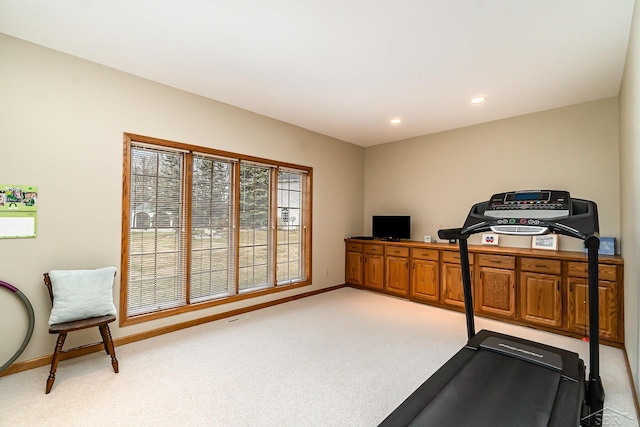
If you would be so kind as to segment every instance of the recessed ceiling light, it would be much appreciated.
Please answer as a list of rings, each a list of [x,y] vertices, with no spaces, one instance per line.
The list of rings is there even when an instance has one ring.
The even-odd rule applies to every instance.
[[[480,104],[486,101],[488,99],[484,96],[479,96],[472,98],[470,101],[471,104]]]
[[[389,120],[389,123],[393,125],[398,125],[402,123],[402,118],[397,117]]]

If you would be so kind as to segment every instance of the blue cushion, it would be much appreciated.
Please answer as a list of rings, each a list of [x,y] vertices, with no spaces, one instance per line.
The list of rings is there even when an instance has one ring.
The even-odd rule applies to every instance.
[[[116,315],[117,311],[113,302],[113,284],[116,267],[112,266],[93,270],[54,270],[49,273],[54,299],[49,321],[49,325],[94,317],[109,315]]]

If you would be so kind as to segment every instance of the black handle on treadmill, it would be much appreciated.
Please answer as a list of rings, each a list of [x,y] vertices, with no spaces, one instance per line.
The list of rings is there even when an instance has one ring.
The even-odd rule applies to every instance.
[[[438,237],[441,239],[449,240],[454,239],[459,239],[463,238],[461,232],[464,229],[460,228],[453,228],[449,229],[442,229],[438,231]]]

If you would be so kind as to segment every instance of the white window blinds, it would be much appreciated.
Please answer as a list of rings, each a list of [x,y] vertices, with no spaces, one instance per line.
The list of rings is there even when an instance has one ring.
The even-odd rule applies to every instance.
[[[236,272],[236,242],[233,188],[234,180],[234,161],[194,154],[192,170],[191,219],[191,254],[190,297],[193,302],[235,294]]]
[[[184,154],[180,152],[167,151],[137,146],[131,146],[129,209],[131,221],[128,238],[128,315],[134,315],[185,304],[186,277],[184,251],[182,250],[184,243],[183,226],[185,209],[182,196],[184,179]]]

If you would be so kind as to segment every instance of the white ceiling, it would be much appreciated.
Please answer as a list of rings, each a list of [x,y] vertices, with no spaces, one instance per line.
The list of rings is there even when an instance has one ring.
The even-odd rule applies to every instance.
[[[368,146],[617,95],[622,76],[635,0],[93,0],[0,0],[0,32],[222,102],[353,143]],[[468,99],[481,93],[489,98],[483,105],[471,106]],[[402,125],[389,126],[388,119],[398,116],[404,119]]]

